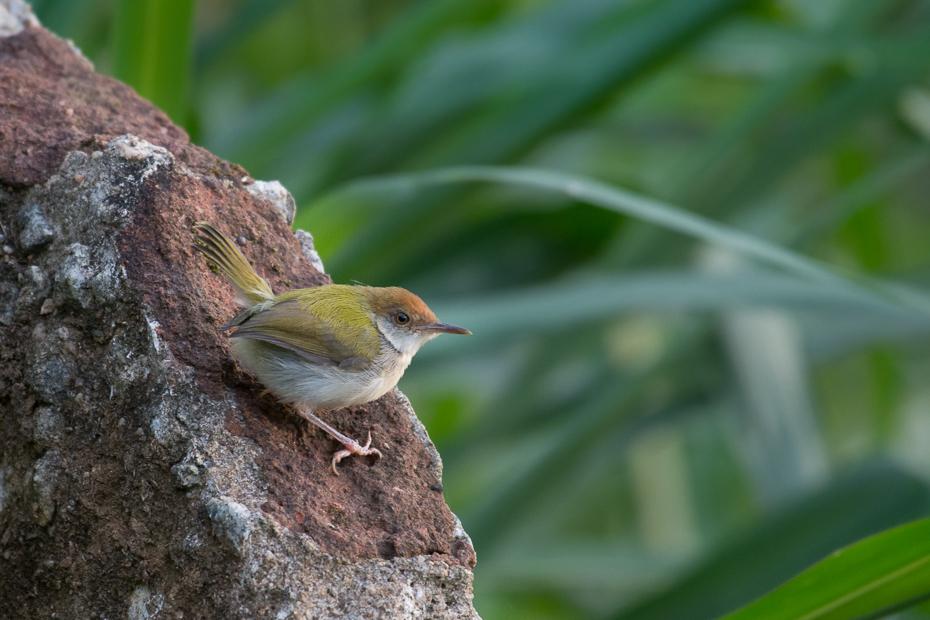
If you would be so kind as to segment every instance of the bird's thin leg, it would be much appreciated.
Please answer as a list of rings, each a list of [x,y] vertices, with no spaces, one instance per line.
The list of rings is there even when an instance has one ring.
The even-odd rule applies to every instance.
[[[334,474],[338,475],[336,468],[336,464],[346,457],[352,454],[367,455],[375,455],[380,459],[382,456],[381,452],[375,448],[371,448],[371,433],[369,432],[366,444],[363,446],[353,439],[341,433],[308,410],[298,409],[301,415],[309,421],[322,429],[345,446],[345,449],[336,452],[333,457],[331,465]]]

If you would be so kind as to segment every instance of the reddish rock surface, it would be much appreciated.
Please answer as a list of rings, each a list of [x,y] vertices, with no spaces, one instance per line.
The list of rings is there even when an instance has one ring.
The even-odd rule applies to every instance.
[[[217,327],[233,316],[235,305],[231,286],[207,268],[205,260],[191,248],[190,228],[196,220],[214,221],[228,236],[245,239],[244,253],[277,292],[331,282],[328,277],[313,270],[283,219],[267,203],[255,199],[241,187],[227,185],[210,178],[177,177],[167,174],[148,178],[133,224],[124,231],[119,244],[132,284],[155,314],[161,336],[179,361],[196,369],[200,390],[217,399],[225,388],[235,389],[242,416],[228,415],[227,429],[256,442],[264,451],[260,461],[269,484],[269,498],[264,510],[292,530],[309,534],[326,552],[351,559],[451,553],[453,518],[440,493],[429,488],[439,481],[429,470],[430,458],[422,442],[414,434],[404,409],[391,393],[370,404],[322,413],[327,420],[345,433],[363,439],[370,430],[376,446],[384,452],[384,459],[352,457],[340,463],[338,477],[329,470],[331,455],[340,445],[268,395],[261,397],[263,387],[237,367],[230,354],[227,335],[217,332]]]
[[[186,133],[171,123],[167,116],[120,82],[94,73],[91,66],[65,43],[40,28],[29,28],[17,35],[0,39],[0,185],[14,193],[50,179],[70,151],[95,152],[117,136],[130,133],[165,148],[194,175],[158,172],[145,180],[132,223],[121,231],[118,244],[131,286],[154,313],[161,337],[177,360],[193,369],[199,389],[216,399],[226,390],[233,390],[240,409],[227,415],[227,430],[256,442],[263,452],[258,460],[268,484],[268,499],[263,511],[291,530],[308,534],[326,553],[351,560],[437,554],[454,563],[474,564],[474,553],[467,545],[451,549],[454,519],[441,495],[429,487],[438,481],[428,468],[431,457],[423,444],[415,435],[404,409],[392,394],[367,405],[324,413],[324,417],[339,429],[362,440],[369,429],[385,456],[381,461],[355,457],[343,461],[338,478],[329,471],[329,460],[337,444],[268,396],[261,398],[262,386],[238,368],[230,355],[226,337],[215,330],[235,312],[231,288],[191,248],[190,226],[197,220],[210,221],[229,234],[246,238],[243,250],[277,292],[329,282],[328,277],[313,270],[283,218],[265,201],[251,197],[242,181],[247,172],[189,143]]]

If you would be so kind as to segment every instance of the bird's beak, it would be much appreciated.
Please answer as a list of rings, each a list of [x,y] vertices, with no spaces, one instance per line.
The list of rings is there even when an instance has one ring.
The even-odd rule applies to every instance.
[[[443,323],[436,323],[421,327],[422,330],[433,331],[452,334],[470,335],[473,333],[464,328],[449,324]]]

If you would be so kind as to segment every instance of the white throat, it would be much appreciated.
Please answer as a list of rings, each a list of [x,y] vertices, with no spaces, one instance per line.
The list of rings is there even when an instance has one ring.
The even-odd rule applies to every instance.
[[[375,317],[376,326],[384,338],[400,353],[405,356],[412,357],[424,343],[430,340],[439,333],[433,332],[421,332],[396,326],[388,319],[381,317]]]

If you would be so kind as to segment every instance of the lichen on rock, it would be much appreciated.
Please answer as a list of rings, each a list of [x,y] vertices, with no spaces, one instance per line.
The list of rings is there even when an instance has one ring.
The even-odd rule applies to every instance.
[[[4,2],[0,3],[0,38],[17,34],[27,27],[36,27],[40,24],[30,9],[32,8],[23,0],[7,0]]]
[[[296,213],[296,202],[292,196],[279,181],[254,181],[246,185],[246,188],[252,196],[268,201],[272,206],[285,220],[287,224],[292,224]]]

